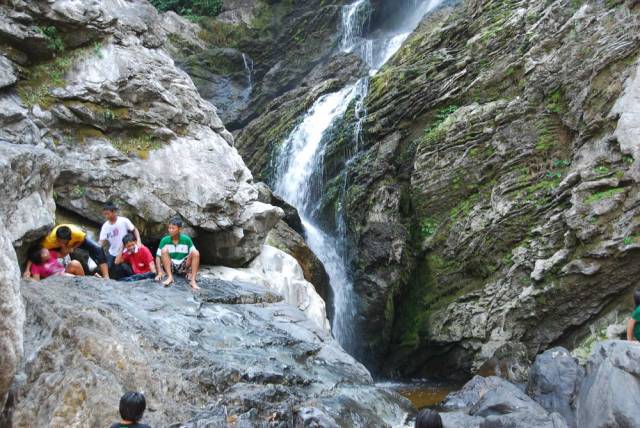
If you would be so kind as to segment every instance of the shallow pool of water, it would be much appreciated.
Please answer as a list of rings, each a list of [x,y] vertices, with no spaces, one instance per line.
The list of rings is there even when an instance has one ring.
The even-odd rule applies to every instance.
[[[449,393],[460,389],[460,385],[447,384],[425,381],[418,381],[407,383],[385,382],[381,382],[376,385],[388,389],[392,389],[409,399],[418,410],[426,408],[437,408],[439,405]]]

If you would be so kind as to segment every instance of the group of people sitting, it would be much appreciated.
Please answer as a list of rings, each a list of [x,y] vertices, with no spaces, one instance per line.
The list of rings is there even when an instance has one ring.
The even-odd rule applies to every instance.
[[[189,282],[192,289],[199,290],[197,278],[200,262],[200,255],[191,238],[182,232],[183,223],[181,219],[176,217],[169,221],[167,235],[161,239],[156,254],[155,261],[150,250],[142,243],[139,231],[128,218],[118,215],[118,207],[112,203],[107,203],[103,208],[103,215],[106,220],[101,229],[98,242],[93,241],[80,227],[72,224],[62,224],[55,227],[45,236],[37,247],[30,252],[24,275],[28,279],[38,280],[57,275],[82,276],[86,274],[84,266],[77,260],[71,260],[71,256],[76,249],[84,249],[100,269],[96,275],[121,281],[135,281],[154,278],[168,288],[174,282],[174,274],[184,275]],[[108,245],[107,252],[102,248]]]

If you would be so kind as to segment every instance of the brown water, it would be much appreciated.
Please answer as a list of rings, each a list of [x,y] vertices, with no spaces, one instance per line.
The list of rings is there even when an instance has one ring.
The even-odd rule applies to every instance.
[[[460,389],[459,385],[448,384],[426,383],[419,382],[417,383],[403,383],[380,385],[393,389],[411,401],[415,407],[419,410],[426,408],[431,408],[438,407],[439,405],[449,393]]]

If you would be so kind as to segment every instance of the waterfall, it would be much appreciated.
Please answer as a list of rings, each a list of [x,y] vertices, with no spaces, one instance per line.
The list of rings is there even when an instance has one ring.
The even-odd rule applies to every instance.
[[[242,53],[242,57],[244,65],[245,72],[247,77],[247,86],[246,93],[247,97],[250,96],[253,89],[252,84],[253,86],[252,81],[253,69],[254,65],[253,60],[246,55],[247,54]]]
[[[343,201],[339,202],[337,217],[337,236],[331,236],[320,229],[313,218],[313,210],[320,200],[317,190],[323,184],[315,182],[321,174],[322,161],[326,143],[324,137],[327,130],[342,117],[351,103],[355,102],[356,123],[349,158],[356,157],[362,146],[362,125],[366,115],[365,99],[368,92],[369,80],[394,54],[419,23],[424,15],[441,4],[444,0],[416,0],[416,7],[406,11],[406,17],[398,28],[371,39],[364,38],[372,15],[369,0],[358,0],[342,8],[342,37],[339,48],[344,52],[356,52],[369,66],[370,74],[338,91],[319,97],[282,145],[276,163],[275,191],[291,204],[297,208],[305,228],[308,245],[323,263],[329,276],[333,294],[333,317],[331,321],[334,336],[347,351],[353,354],[356,348],[354,327],[357,308],[357,302],[346,261],[346,225],[343,213]],[[346,172],[351,160],[347,158],[343,184],[343,195],[347,185]]]

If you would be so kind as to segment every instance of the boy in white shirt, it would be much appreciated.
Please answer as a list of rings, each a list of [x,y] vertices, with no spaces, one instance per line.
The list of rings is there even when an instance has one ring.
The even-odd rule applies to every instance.
[[[118,207],[112,202],[107,202],[103,208],[103,216],[106,220],[100,231],[99,244],[103,247],[106,241],[110,244],[106,254],[111,279],[119,279],[134,274],[128,264],[115,264],[115,260],[122,250],[122,241],[124,236],[129,233],[133,233],[137,241],[137,245],[141,246],[141,240],[139,232],[129,219],[118,215]]]

